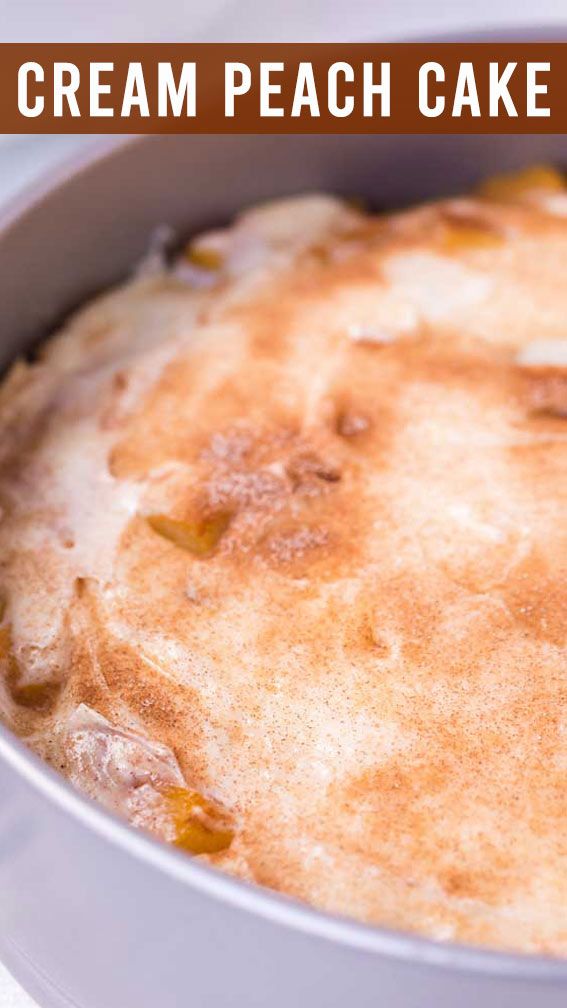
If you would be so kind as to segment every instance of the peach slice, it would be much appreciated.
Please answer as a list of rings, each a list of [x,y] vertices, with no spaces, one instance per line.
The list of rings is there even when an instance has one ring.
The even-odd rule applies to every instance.
[[[33,711],[42,712],[50,709],[61,688],[59,683],[53,681],[41,682],[34,682],[19,686],[20,669],[17,659],[13,653],[11,628],[8,623],[0,627],[0,660],[7,663],[6,681],[12,701],[19,706]]]
[[[163,514],[154,514],[147,516],[147,521],[152,530],[175,545],[197,556],[204,557],[209,555],[213,552],[229,525],[230,517],[227,513],[223,512],[195,521],[175,519]]]
[[[192,265],[199,269],[214,272],[218,271],[222,268],[224,261],[224,257],[223,252],[212,244],[208,245],[203,243],[190,243],[184,251],[184,259]]]
[[[218,853],[227,849],[233,840],[234,832],[228,828],[225,815],[216,805],[197,792],[181,787],[169,787],[163,793],[174,822],[175,830],[175,846],[194,855]]]
[[[12,698],[16,704],[29,710],[40,712],[49,711],[52,707],[54,702],[60,691],[60,684],[55,682],[37,682],[35,683],[30,683],[24,686],[13,686],[10,691]]]
[[[10,658],[11,644],[11,631],[9,625],[0,626],[0,660],[6,660]]]
[[[496,175],[487,179],[479,186],[478,191],[480,195],[488,199],[500,202],[514,202],[522,199],[527,195],[542,193],[549,194],[565,191],[565,180],[563,174],[552,166],[546,165],[535,165],[522,170]]]
[[[502,243],[502,237],[495,230],[471,224],[451,224],[446,227],[441,238],[441,244],[443,251],[450,253],[464,251],[496,247]]]

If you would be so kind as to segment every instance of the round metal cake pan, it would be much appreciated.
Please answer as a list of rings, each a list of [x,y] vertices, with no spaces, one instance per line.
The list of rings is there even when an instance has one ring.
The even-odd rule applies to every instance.
[[[567,1004],[567,962],[439,943],[326,915],[288,899],[225,876],[139,834],[78,795],[4,728],[0,728],[0,957],[43,1008],[346,1008],[555,1008]],[[0,354],[2,366],[27,351],[72,309],[92,293],[126,276],[143,254],[154,227],[168,223],[182,236],[225,220],[242,207],[280,194],[317,189],[365,197],[375,207],[388,207],[465,189],[481,176],[537,161],[567,162],[566,136],[470,137],[395,136],[309,137],[141,137],[96,145],[76,162],[26,194],[0,219]]]

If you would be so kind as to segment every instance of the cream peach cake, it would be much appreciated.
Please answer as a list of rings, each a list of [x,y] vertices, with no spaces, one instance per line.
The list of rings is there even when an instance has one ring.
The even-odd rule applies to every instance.
[[[558,172],[543,167],[488,182],[477,194],[375,217],[351,203],[320,194],[286,199],[244,212],[230,228],[197,237],[170,267],[158,264],[78,312],[32,363],[16,362],[0,389],[1,717],[6,724],[83,792],[145,831],[227,871],[333,912],[438,938],[555,954],[567,953],[566,567],[567,563],[567,191]]]

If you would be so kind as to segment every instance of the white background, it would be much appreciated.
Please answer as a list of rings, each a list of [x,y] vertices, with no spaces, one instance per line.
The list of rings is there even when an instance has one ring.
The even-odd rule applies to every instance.
[[[317,40],[324,41],[369,38],[384,40],[400,35],[423,35],[488,27],[537,24],[541,26],[564,23],[567,18],[567,0],[349,0],[347,4],[332,0],[159,0],[54,0],[0,0],[0,35],[2,41],[187,41],[201,37],[221,41],[295,41]]]

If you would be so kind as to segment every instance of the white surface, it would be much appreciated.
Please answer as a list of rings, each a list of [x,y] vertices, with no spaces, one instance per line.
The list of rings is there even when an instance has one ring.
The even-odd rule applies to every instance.
[[[515,0],[452,0],[352,0],[346,5],[333,0],[177,0],[96,0],[19,0],[0,0],[0,40],[5,42],[122,41],[189,41],[208,38],[218,41],[331,41],[360,38],[379,38],[385,41],[403,33],[415,36],[509,25],[559,25],[565,23],[567,12],[565,0],[544,0],[522,4]]]
[[[227,4],[227,0],[161,0],[160,4],[151,0],[58,0],[0,0],[0,42],[116,42],[191,41],[202,37],[206,32],[209,21]]]
[[[451,34],[458,38],[459,32],[525,26],[565,26],[567,19],[567,0],[538,0],[531,3],[520,3],[516,0],[469,0],[352,0],[346,5],[332,0],[241,0],[231,0],[213,10],[206,29],[210,37],[220,41],[311,41],[328,42],[375,39],[382,41],[394,40],[404,35],[408,38],[428,37],[437,34]]]
[[[0,1005],[4,1008],[37,1008],[36,1004],[25,994],[0,963]]]

